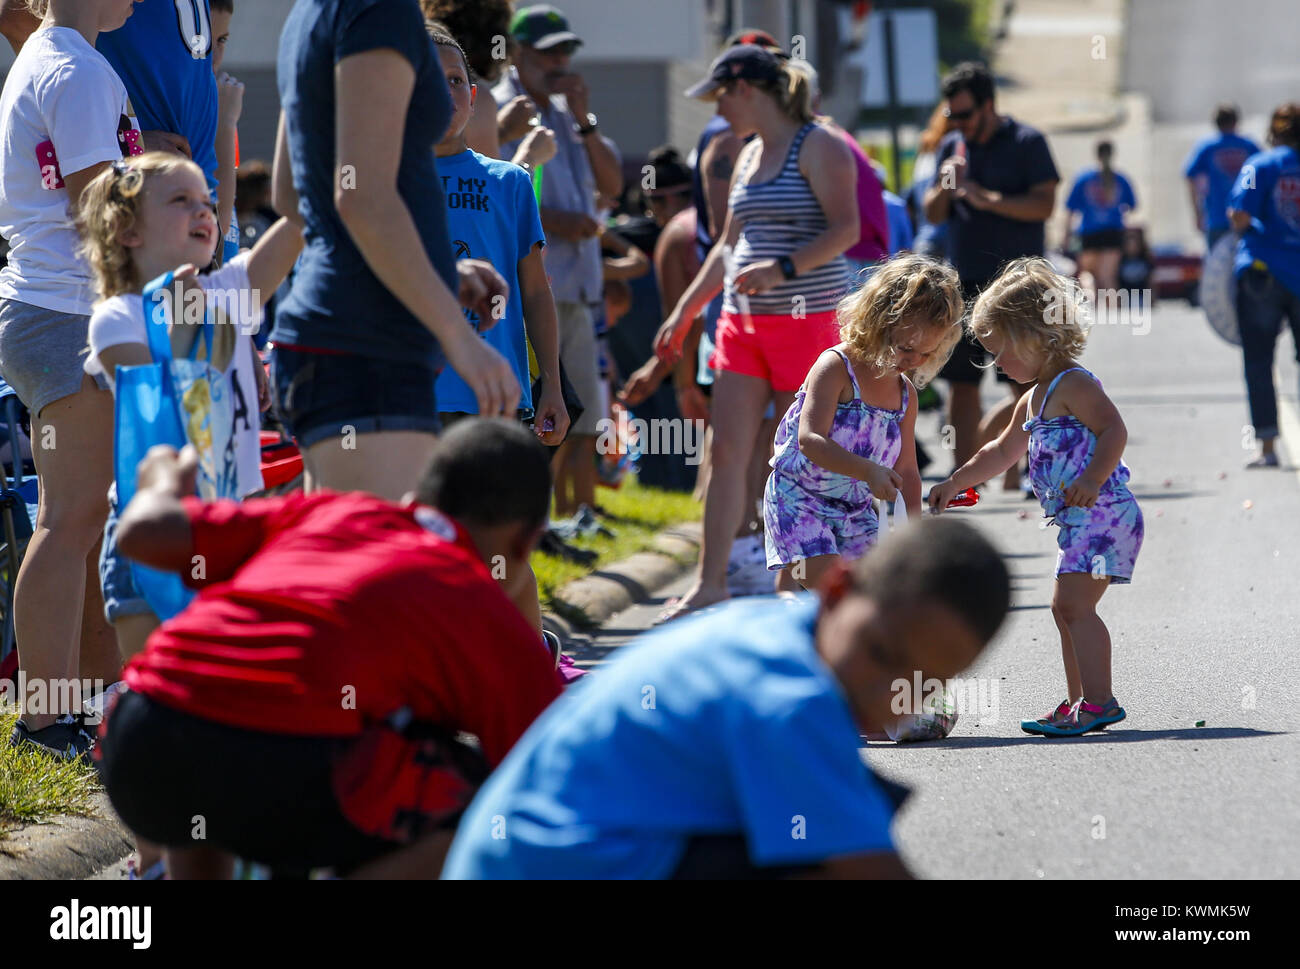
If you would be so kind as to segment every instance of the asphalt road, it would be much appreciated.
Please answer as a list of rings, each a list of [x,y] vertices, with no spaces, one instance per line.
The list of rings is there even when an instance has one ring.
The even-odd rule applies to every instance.
[[[1239,353],[1216,338],[1198,312],[1173,302],[1156,310],[1147,333],[1134,326],[1096,327],[1083,362],[1098,374],[1125,416],[1130,435],[1126,456],[1148,529],[1133,584],[1108,590],[1099,609],[1114,639],[1115,691],[1130,717],[1103,734],[1058,741],[1026,736],[1017,727],[1021,717],[1045,713],[1065,694],[1058,639],[1049,611],[1056,551],[1054,530],[1039,530],[1037,504],[992,489],[977,508],[960,511],[1004,550],[1015,578],[1014,612],[968,676],[984,678],[986,699],[996,690],[996,715],[965,716],[947,741],[918,745],[872,744],[862,752],[873,767],[918,789],[894,827],[902,852],[916,873],[933,878],[1250,878],[1300,875],[1300,834],[1294,826],[1294,805],[1300,802],[1300,711],[1300,484],[1294,448],[1279,472],[1244,471],[1243,426],[1247,420]],[[597,662],[646,626],[657,610],[653,603],[616,616],[586,653]],[[1282,370],[1290,419],[1296,415],[1296,368],[1289,355]],[[926,414],[920,423],[937,451],[936,419]],[[997,398],[992,378],[985,378],[990,401]]]

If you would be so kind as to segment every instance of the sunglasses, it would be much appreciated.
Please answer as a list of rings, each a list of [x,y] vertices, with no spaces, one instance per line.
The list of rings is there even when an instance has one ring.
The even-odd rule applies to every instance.
[[[946,107],[943,113],[946,119],[959,122],[965,121],[971,118],[976,112],[978,108],[973,108],[955,112]]]

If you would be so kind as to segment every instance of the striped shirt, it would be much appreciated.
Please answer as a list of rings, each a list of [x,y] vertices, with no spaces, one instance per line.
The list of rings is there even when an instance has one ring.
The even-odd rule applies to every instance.
[[[752,171],[733,185],[729,198],[729,211],[740,227],[739,238],[726,272],[724,312],[740,314],[744,309],[734,288],[734,276],[751,264],[792,254],[826,230],[829,221],[799,168],[798,159],[803,140],[817,126],[810,121],[795,134],[779,174],[774,179],[756,184],[749,181]],[[850,276],[848,264],[841,254],[833,259],[761,293],[748,296],[748,313],[759,315],[801,315],[833,311],[846,291]]]

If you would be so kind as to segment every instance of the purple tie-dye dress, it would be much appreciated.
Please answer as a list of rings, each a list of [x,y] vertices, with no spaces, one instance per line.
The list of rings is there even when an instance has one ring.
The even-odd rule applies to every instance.
[[[1122,459],[1100,490],[1096,504],[1091,508],[1064,505],[1064,491],[1082,474],[1093,457],[1098,437],[1076,417],[1065,415],[1046,419],[1041,416],[1054,389],[1065,374],[1076,370],[1085,373],[1100,385],[1099,379],[1084,368],[1076,367],[1058,374],[1051,382],[1037,413],[1022,425],[1029,433],[1029,475],[1033,489],[1045,513],[1044,527],[1051,523],[1059,527],[1056,574],[1081,573],[1110,576],[1113,584],[1129,584],[1144,535],[1144,520],[1137,502],[1127,485],[1131,473]]]
[[[798,430],[807,389],[801,387],[776,432],[774,454],[763,500],[767,564],[770,571],[817,555],[839,554],[850,560],[858,558],[876,542],[878,522],[871,503],[873,498],[867,482],[820,467],[802,454],[798,444]],[[901,424],[908,407],[908,382],[901,376],[902,402],[898,411],[877,407],[864,402],[851,364],[842,349],[831,348],[845,363],[852,385],[853,399],[838,404],[829,438],[849,452],[890,468],[899,458],[902,437]]]

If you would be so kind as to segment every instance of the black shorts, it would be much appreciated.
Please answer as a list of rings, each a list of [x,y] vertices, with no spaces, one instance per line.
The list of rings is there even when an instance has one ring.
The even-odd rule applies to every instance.
[[[439,430],[434,389],[437,377],[435,370],[421,362],[396,362],[354,354],[306,351],[278,345],[272,353],[271,380],[276,415],[303,450],[327,438],[340,436],[350,428],[354,434],[394,431],[416,431],[436,434]]]
[[[170,848],[210,846],[282,872],[303,873],[314,868],[332,868],[340,874],[399,849],[440,828],[453,828],[487,769],[458,771],[455,780],[462,791],[453,810],[421,812],[418,798],[396,818],[406,836],[386,837],[364,831],[345,814],[341,801],[355,800],[366,811],[393,813],[387,800],[410,792],[410,784],[395,783],[378,790],[360,783],[376,764],[392,766],[394,746],[377,743],[373,733],[356,738],[302,737],[235,728],[179,712],[130,690],[119,697],[102,727],[97,756],[100,776],[116,812],[129,829],[141,837]],[[443,780],[452,768],[447,757],[427,758],[421,769],[439,771]]]
[[[1116,249],[1121,249],[1124,241],[1124,229],[1104,229],[1081,235],[1080,244],[1082,250],[1086,251]]]
[[[989,368],[991,356],[977,340],[966,332],[937,376],[952,383],[980,383],[984,374]],[[979,294],[991,281],[970,282],[962,281],[962,293],[968,316]],[[999,371],[996,376],[999,381],[1007,383],[1012,381]]]

